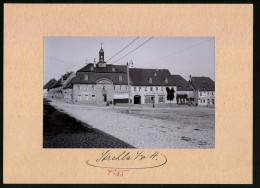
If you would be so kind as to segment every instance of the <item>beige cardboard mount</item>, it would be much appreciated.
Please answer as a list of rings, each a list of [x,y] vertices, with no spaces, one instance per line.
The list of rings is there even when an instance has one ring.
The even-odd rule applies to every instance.
[[[4,11],[4,149],[4,172],[4,183],[150,183],[162,184],[166,183],[185,184],[194,183],[239,184],[252,183],[252,145],[253,119],[252,111],[253,75],[253,5],[234,4],[228,5],[215,4],[210,5],[152,4],[143,5],[125,4],[112,4],[106,5],[84,4],[4,4]],[[216,90],[215,121],[215,149],[158,149],[167,157],[168,161],[163,167],[141,170],[130,170],[123,177],[111,176],[107,175],[107,169],[95,168],[86,165],[86,160],[90,157],[99,156],[105,149],[43,149],[43,89],[43,36],[155,36],[178,36],[211,36],[215,37],[215,86]]]

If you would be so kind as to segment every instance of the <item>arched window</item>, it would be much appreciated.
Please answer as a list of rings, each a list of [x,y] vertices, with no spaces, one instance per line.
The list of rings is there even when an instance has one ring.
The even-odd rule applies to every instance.
[[[88,76],[87,74],[84,76],[84,80],[88,80]]]
[[[115,72],[115,68],[113,67],[112,66],[112,71]]]
[[[119,81],[122,81],[122,76],[120,75],[119,77]]]
[[[165,83],[168,83],[168,78],[165,78]]]
[[[152,78],[149,78],[149,83],[152,83]]]

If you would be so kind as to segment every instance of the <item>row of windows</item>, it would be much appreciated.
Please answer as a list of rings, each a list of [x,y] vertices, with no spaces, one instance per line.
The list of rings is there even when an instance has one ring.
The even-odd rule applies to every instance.
[[[214,99],[207,99],[207,103],[207,104],[211,104],[209,103],[214,104]],[[199,99],[200,103],[206,103],[206,100],[204,99],[200,99],[200,101]]]
[[[91,86],[92,90],[96,89],[95,88],[95,85],[78,85],[78,89],[81,90],[85,90],[90,89]],[[128,90],[128,86],[124,86],[120,85],[118,86],[114,86],[114,90],[118,89],[119,90]],[[104,90],[108,89],[107,88],[105,85],[101,88]]]
[[[163,86],[159,87],[157,86],[155,87],[144,87],[144,91],[160,91],[158,90],[163,91]],[[141,91],[142,87],[134,87],[134,91],[136,92],[137,91]]]
[[[92,67],[91,65],[90,70],[93,71],[94,69],[93,65]],[[112,66],[112,71],[115,72],[115,68],[113,67]],[[102,59],[102,56],[101,57]]]
[[[92,100],[95,100],[95,95],[92,95],[88,96],[90,95],[85,95],[83,99],[83,96],[79,95],[78,95],[77,99],[78,101],[85,100],[91,100],[90,97],[91,96],[92,96]]]
[[[202,96],[214,96],[214,92],[199,92],[199,95]]]
[[[152,78],[150,78],[148,79],[149,83],[152,83]],[[168,83],[168,78],[166,78],[164,79],[165,83]],[[155,76],[157,76],[157,73],[155,73]]]
[[[78,89],[81,90],[86,90],[91,87],[93,91],[95,87],[95,85],[78,85]]]
[[[144,91],[164,91],[164,87],[162,86],[158,86],[154,87],[144,87]],[[90,89],[91,86],[92,90],[96,89],[95,88],[95,85],[78,85],[78,89],[81,90],[85,90]],[[114,85],[114,90],[128,90],[128,86],[124,85],[125,86],[119,85]],[[135,92],[143,90],[142,89],[142,87],[136,87],[135,85],[134,90]],[[104,85],[102,89],[105,90],[108,88]]]
[[[192,91],[182,91],[178,92],[178,94],[192,94],[194,92]]]
[[[121,90],[128,90],[128,86],[123,86],[119,85],[121,86],[114,86],[114,90],[118,89]]]
[[[118,80],[121,81],[123,80],[122,76],[120,75],[119,74]],[[88,78],[89,78],[87,74],[84,76],[84,80],[88,80]],[[148,79],[149,83],[152,83],[152,78],[150,78]],[[168,78],[165,78],[164,81],[166,83],[168,83]]]
[[[84,76],[84,80],[88,80],[89,78],[87,74],[85,75]],[[119,82],[120,81],[124,80],[123,79],[121,75],[118,77]]]

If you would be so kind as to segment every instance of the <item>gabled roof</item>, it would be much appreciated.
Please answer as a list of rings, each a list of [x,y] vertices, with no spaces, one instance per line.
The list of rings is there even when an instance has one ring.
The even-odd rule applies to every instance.
[[[215,91],[215,82],[211,79],[208,77],[192,77],[191,80],[191,82],[193,86],[196,90],[205,91]]]
[[[50,89],[53,88],[60,87],[61,85],[61,78],[51,86]]]
[[[73,72],[67,72],[67,73],[63,75],[63,79],[65,82],[68,78]]]
[[[61,78],[54,84],[49,88],[54,88],[62,86],[61,79]],[[73,72],[67,72],[66,74],[62,75],[63,79],[63,81],[66,81],[68,78]]]
[[[44,85],[43,89],[49,89],[53,84],[57,82],[56,79],[52,78],[52,79],[48,81],[50,82],[48,82]]]
[[[76,79],[75,78],[74,76],[65,86],[64,89],[73,88],[73,83],[75,82],[72,82]]]
[[[101,79],[108,79],[112,81],[114,85],[127,85],[127,74],[125,73],[105,73],[87,72],[77,72],[77,74],[74,80],[73,81],[74,84],[96,84],[97,81]],[[122,76],[122,81],[119,81],[119,76]],[[89,79],[85,79],[86,75],[88,78]]]
[[[133,85],[140,86],[164,86],[162,85],[169,86],[173,83],[171,75],[168,69],[148,69],[134,68],[130,68],[130,79]],[[166,77],[168,79],[168,83],[165,82]],[[149,80],[151,77],[152,81],[150,84]]]
[[[127,72],[127,68],[126,65],[118,65],[106,64],[106,67],[98,67],[98,66],[97,64],[95,68],[93,63],[90,63],[88,64],[82,68],[77,71],[77,73],[80,72],[88,72],[105,73],[125,73]]]
[[[171,75],[172,77],[173,83],[172,85],[176,86],[178,91],[193,91],[194,89],[190,82],[189,82],[182,77],[183,76],[177,75]]]

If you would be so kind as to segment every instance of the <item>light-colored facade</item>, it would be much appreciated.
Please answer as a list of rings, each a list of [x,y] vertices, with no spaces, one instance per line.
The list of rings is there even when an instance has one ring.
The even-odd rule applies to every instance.
[[[204,106],[211,105],[215,105],[215,91],[197,91],[198,97],[198,105]]]
[[[192,77],[190,80],[191,83],[195,89],[195,101],[197,105],[202,106],[214,106],[215,104],[215,82],[211,79],[208,77]]]
[[[114,85],[112,81],[107,79],[100,79],[102,80],[98,80],[96,84],[74,84],[73,87],[73,102],[76,103],[105,103],[107,102],[111,103],[116,99],[128,99],[128,86],[126,85]]]
[[[73,100],[72,96],[73,98],[72,92],[73,94],[73,89],[71,88],[65,88],[67,89],[63,89],[63,92],[64,100],[68,102],[71,102]]]
[[[167,99],[167,93],[166,88],[168,87],[170,88],[174,88],[174,92],[175,91],[177,90],[176,86],[132,86],[131,89],[132,103],[135,104],[139,104],[156,103],[154,104],[163,103],[176,103],[176,92],[174,94],[174,98],[172,101],[168,100]]]
[[[48,97],[48,94],[49,90],[52,86],[53,85],[57,82],[57,81],[53,78],[50,80],[44,85],[43,90],[43,96],[44,98]]]
[[[48,94],[48,89],[43,89],[43,97],[46,98]]]

